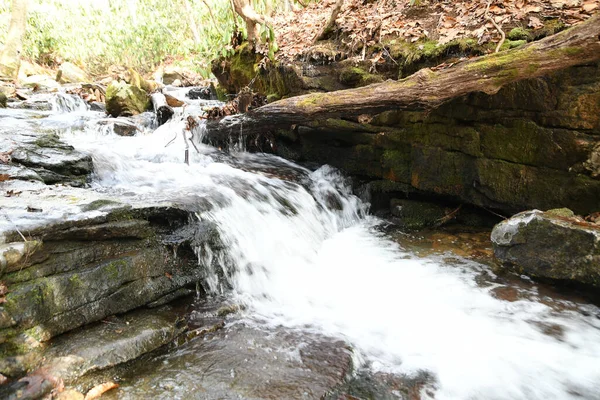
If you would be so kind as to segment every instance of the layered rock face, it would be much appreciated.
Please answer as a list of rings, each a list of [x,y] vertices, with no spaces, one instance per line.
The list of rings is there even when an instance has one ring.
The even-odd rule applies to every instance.
[[[8,290],[0,314],[0,341],[6,357],[0,361],[0,373],[10,376],[14,374],[13,365],[20,354],[14,343],[20,341],[23,334],[38,341],[44,341],[59,334],[117,313],[121,313],[145,305],[159,305],[181,296],[195,292],[196,285],[203,277],[204,273],[190,245],[191,240],[211,242],[216,241],[216,235],[209,226],[188,227],[188,212],[178,209],[117,207],[104,215],[67,222],[49,224],[26,233],[33,239],[23,243],[16,232],[4,234],[8,242],[0,247],[3,261],[2,279]],[[103,200],[88,204],[89,209],[108,207]]]
[[[599,151],[600,147],[600,66],[596,64],[574,67],[543,78],[522,81],[505,87],[494,95],[476,93],[454,100],[431,112],[389,110],[377,115],[357,115],[354,121],[332,119],[314,122],[309,126],[296,126],[293,131],[280,131],[275,133],[276,151],[281,156],[300,161],[313,161],[330,164],[369,181],[385,180],[389,183],[374,185],[382,190],[394,193],[417,193],[436,196],[510,212],[534,208],[547,209],[565,206],[582,215],[600,209]]]

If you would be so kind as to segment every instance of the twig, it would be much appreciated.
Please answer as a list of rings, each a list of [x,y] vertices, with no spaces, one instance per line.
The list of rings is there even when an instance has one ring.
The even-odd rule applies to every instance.
[[[503,219],[504,220],[509,219],[509,217],[507,217],[498,213],[495,212],[483,206],[477,206],[479,207],[486,211],[499,217]]]
[[[438,219],[436,225],[436,226],[440,226],[446,223],[454,218],[461,208],[462,206],[462,204],[460,204],[456,209],[447,214],[441,218]]]
[[[489,20],[501,35],[501,39],[498,44],[495,50],[495,53],[499,52],[499,51],[505,40],[506,36],[504,32],[498,25],[493,18],[489,16],[489,10],[491,3],[491,1],[487,3],[487,5],[486,10],[484,15],[487,20]]]

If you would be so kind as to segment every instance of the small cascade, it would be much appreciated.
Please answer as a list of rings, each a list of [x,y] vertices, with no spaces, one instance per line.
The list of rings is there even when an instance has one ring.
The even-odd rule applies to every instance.
[[[81,99],[81,97],[74,95],[58,92],[53,96],[49,99],[53,113],[62,113],[83,112],[88,110],[88,106],[85,101]]]

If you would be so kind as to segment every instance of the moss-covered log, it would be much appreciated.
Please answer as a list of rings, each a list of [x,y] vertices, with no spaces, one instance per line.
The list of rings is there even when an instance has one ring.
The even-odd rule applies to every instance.
[[[228,138],[232,129],[243,124],[243,130],[246,135],[265,131],[265,126],[288,126],[292,124],[305,124],[316,119],[332,118],[330,117],[355,120],[358,115],[380,112],[390,109],[409,110],[422,110],[433,109],[450,100],[473,92],[496,93],[504,86],[520,80],[539,77],[563,69],[600,60],[600,14],[568,30],[516,49],[476,58],[462,62],[450,68],[434,71],[425,68],[407,78],[397,81],[388,81],[359,88],[326,93],[314,93],[281,100],[256,109],[242,117],[238,116],[225,118],[219,122],[211,122],[205,140],[211,143],[218,143]]]

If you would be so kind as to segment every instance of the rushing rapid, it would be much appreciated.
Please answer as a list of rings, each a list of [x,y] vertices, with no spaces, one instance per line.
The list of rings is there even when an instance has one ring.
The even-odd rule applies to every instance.
[[[184,122],[182,115],[155,130],[150,126],[134,137],[121,137],[103,128],[101,115],[69,105],[62,98],[55,107],[69,114],[53,114],[38,124],[58,130],[70,144],[93,155],[95,172],[92,189],[139,201],[196,201],[211,204],[195,213],[198,220],[211,220],[218,228],[225,250],[217,252],[207,248],[196,248],[201,264],[208,265],[218,256],[223,271],[214,271],[207,281],[207,290],[216,295],[226,295],[245,307],[244,315],[247,323],[310,333],[319,333],[343,339],[352,346],[359,361],[372,370],[413,376],[426,370],[434,378],[421,392],[422,398],[449,399],[600,399],[600,321],[597,307],[586,305],[548,303],[541,296],[509,302],[492,296],[493,284],[478,285],[476,277],[492,273],[487,267],[464,259],[451,264],[439,258],[418,258],[381,233],[380,220],[367,214],[368,205],[353,194],[347,179],[328,165],[313,171],[271,155],[227,154],[202,144],[190,150],[190,165],[185,164]],[[583,306],[588,312],[578,312]]]

